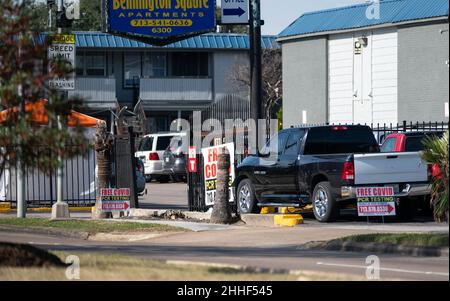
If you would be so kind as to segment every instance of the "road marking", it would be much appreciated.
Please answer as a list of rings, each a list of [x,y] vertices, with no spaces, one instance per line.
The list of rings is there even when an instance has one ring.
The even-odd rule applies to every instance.
[[[387,268],[380,268],[380,271],[386,271],[402,273],[417,274],[432,275],[445,276],[449,276],[449,273],[444,273],[428,271],[427,272],[421,271],[407,270],[403,269]],[[317,262],[317,265],[328,266],[342,267],[351,268],[367,269],[367,266],[353,265],[342,264],[332,263]]]

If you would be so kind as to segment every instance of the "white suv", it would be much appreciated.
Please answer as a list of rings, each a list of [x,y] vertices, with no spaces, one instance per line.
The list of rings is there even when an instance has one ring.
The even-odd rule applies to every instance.
[[[163,169],[163,156],[164,152],[171,143],[172,138],[184,135],[181,133],[170,132],[172,133],[161,133],[148,135],[144,136],[144,137],[140,143],[138,151],[135,156],[139,158],[143,161],[145,168],[145,172],[146,180],[150,181],[153,179],[163,183],[169,182],[170,178],[167,174],[164,174]]]

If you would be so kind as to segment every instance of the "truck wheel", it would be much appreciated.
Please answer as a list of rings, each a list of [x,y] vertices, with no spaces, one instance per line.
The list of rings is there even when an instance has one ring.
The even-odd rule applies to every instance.
[[[238,213],[245,214],[258,213],[257,203],[256,199],[255,192],[252,182],[248,179],[244,179],[239,183],[237,191],[237,205]]]
[[[339,206],[336,200],[336,196],[332,193],[331,186],[329,182],[320,182],[314,188],[312,201],[313,205],[313,209],[315,217],[318,221],[323,223],[335,221],[339,215]]]

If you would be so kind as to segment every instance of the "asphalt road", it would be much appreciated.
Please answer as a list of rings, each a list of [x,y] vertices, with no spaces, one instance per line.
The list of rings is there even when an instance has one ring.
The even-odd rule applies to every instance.
[[[145,209],[163,209],[184,210],[188,210],[188,193],[187,191],[188,187],[186,183],[171,183],[163,184],[153,181],[151,183],[147,183],[146,187],[147,189],[147,194],[139,198],[140,208]]]
[[[0,240],[9,242],[28,243],[47,250],[61,250],[77,256],[80,252],[118,254],[143,258],[165,260],[176,260],[233,264],[265,268],[313,271],[361,277],[365,277],[367,267],[366,258],[372,254],[357,253],[301,250],[299,247],[302,243],[316,239],[330,239],[337,236],[371,232],[367,230],[318,228],[314,227],[285,229],[255,228],[242,227],[242,229],[233,229],[216,232],[194,232],[179,234],[174,234],[163,237],[137,242],[98,242],[30,234],[0,232]],[[449,257],[415,257],[395,255],[379,255],[381,266],[380,275],[382,280],[398,280],[449,281]]]

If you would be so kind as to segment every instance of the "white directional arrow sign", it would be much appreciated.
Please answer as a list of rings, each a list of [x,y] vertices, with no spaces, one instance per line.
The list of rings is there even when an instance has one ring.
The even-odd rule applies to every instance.
[[[248,0],[222,0],[221,8],[222,10],[222,24],[247,24],[249,20],[249,5]]]

